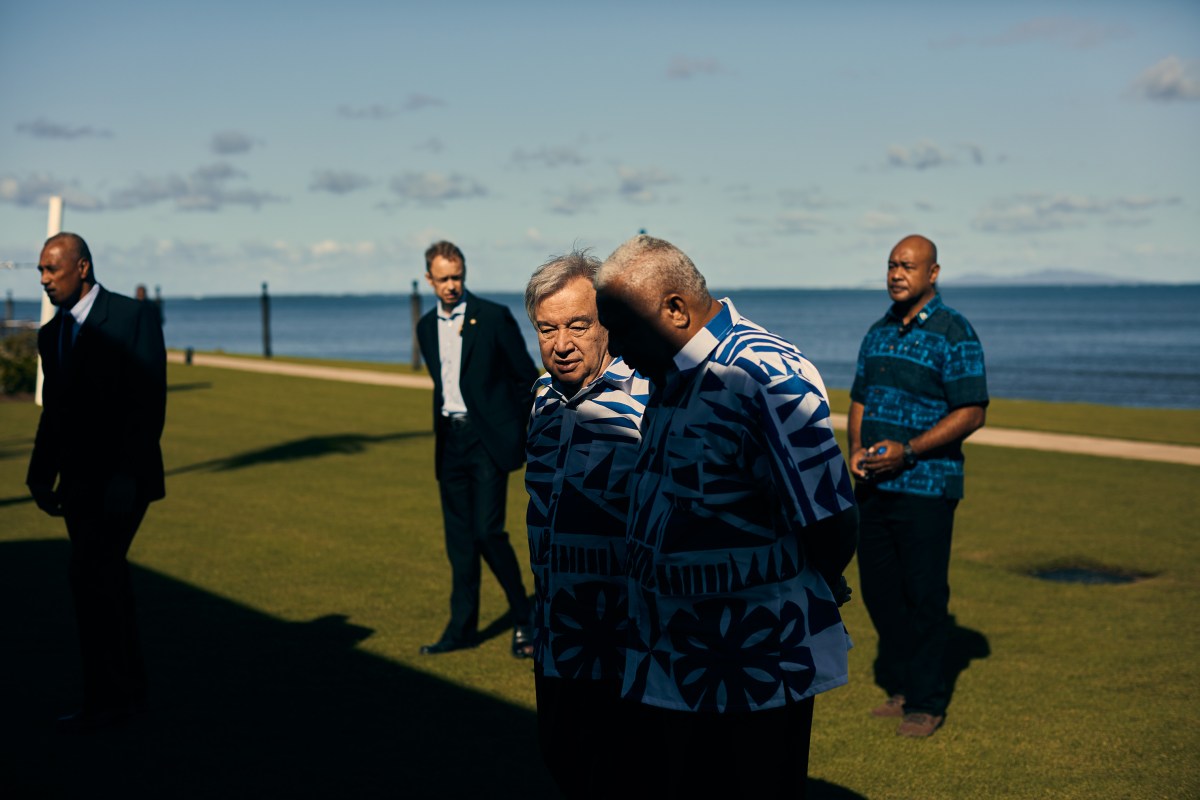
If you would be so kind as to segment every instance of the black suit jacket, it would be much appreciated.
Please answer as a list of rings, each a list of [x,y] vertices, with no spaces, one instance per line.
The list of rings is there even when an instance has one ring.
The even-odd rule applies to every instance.
[[[525,342],[515,320],[506,307],[466,292],[467,311],[462,328],[463,343],[460,373],[460,388],[470,417],[488,453],[501,469],[512,472],[524,462],[527,424],[533,398],[532,386],[539,373],[527,351]],[[443,402],[436,308],[423,315],[418,324],[418,337],[423,358],[434,383],[433,410],[436,439],[435,469],[440,479],[441,472],[443,419],[440,410]]]
[[[165,419],[166,393],[166,360],[162,329],[154,305],[100,289],[92,309],[77,334],[65,371],[60,361],[59,344],[62,319],[58,314],[38,332],[38,346],[44,372],[43,407],[27,477],[27,485],[53,487],[57,478],[60,500],[68,510],[85,511],[98,509],[114,479],[134,479],[137,501],[144,503],[163,498],[165,491],[160,439]]]

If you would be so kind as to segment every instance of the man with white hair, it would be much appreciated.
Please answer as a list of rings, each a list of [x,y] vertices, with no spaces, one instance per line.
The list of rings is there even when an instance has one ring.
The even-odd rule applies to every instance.
[[[535,681],[540,743],[543,759],[565,797],[607,798],[627,792],[619,777],[624,762],[619,698],[628,638],[628,601],[625,574],[625,530],[630,472],[637,458],[642,415],[649,392],[649,382],[607,351],[608,335],[598,318],[593,280],[601,262],[583,250],[546,261],[531,277],[525,293],[526,310],[536,330],[542,361],[547,371],[537,382],[527,445],[526,484],[530,498],[527,514],[531,565],[535,581],[534,639]]]
[[[646,736],[645,745],[630,750],[647,795],[747,797],[799,796],[805,784],[814,695],[847,683],[849,640],[837,607],[849,594],[841,574],[854,553],[858,515],[850,479],[832,428],[826,391],[818,372],[793,345],[741,317],[729,299],[714,301],[691,259],[668,242],[640,234],[618,248],[603,265],[596,278],[599,317],[609,332],[609,348],[654,382],[632,483],[627,535],[632,638],[626,662],[622,696],[640,704],[637,734]]]

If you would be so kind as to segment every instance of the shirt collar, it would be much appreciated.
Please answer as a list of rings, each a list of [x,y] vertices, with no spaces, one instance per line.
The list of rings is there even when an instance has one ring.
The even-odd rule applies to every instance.
[[[680,372],[686,372],[702,364],[728,334],[741,318],[729,298],[722,298],[720,302],[721,308],[717,315],[711,320],[687,342],[673,358],[675,368]]]
[[[82,325],[86,319],[96,300],[100,287],[101,286],[97,283],[70,308],[68,313],[73,317],[76,325]]]
[[[556,395],[564,402],[571,404],[578,402],[590,395],[597,393],[602,386],[616,387],[633,377],[634,371],[619,355],[608,366],[605,371],[577,391],[570,397],[566,396],[548,373],[544,376],[545,382]]]
[[[449,313],[444,312],[440,300],[436,307],[436,313],[438,318],[444,321],[448,321],[465,316],[467,304],[467,298],[465,294],[459,303],[452,307]]]
[[[944,306],[940,296],[940,292],[936,292],[932,298],[924,305],[914,318],[910,324],[916,324],[923,327],[925,323],[933,314]],[[887,316],[897,321],[902,321],[904,315],[898,314],[894,305],[887,310]]]

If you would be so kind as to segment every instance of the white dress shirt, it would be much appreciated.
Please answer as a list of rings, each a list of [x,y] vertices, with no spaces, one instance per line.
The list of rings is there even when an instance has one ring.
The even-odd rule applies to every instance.
[[[436,313],[443,402],[441,412],[443,416],[465,414],[467,410],[460,388],[460,379],[463,327],[466,317],[467,302],[465,298],[446,313],[439,302]]]

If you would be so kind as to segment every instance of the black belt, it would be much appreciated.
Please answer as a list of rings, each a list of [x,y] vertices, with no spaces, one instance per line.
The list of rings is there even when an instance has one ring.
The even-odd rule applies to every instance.
[[[444,418],[449,427],[454,430],[460,430],[469,427],[469,420],[467,414],[454,414],[452,415],[446,415]]]

